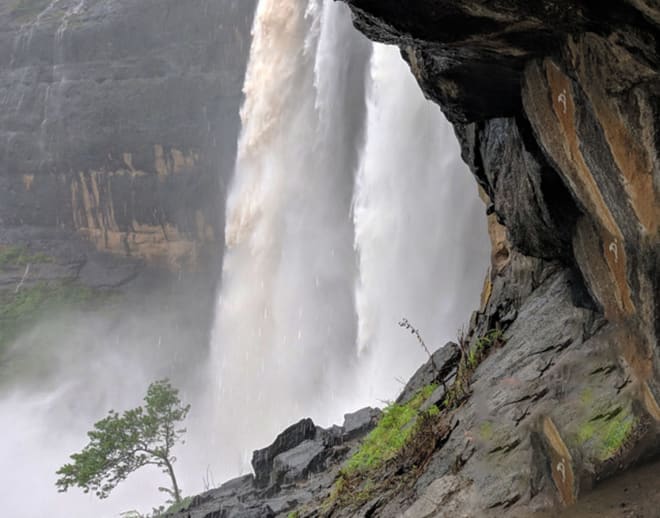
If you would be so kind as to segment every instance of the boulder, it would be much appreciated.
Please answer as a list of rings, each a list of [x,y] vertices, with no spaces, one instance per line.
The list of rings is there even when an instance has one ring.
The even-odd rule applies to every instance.
[[[269,447],[253,452],[252,464],[255,474],[255,486],[263,488],[268,486],[271,480],[271,474],[275,457],[284,452],[291,450],[305,441],[315,438],[317,428],[311,419],[305,418],[288,428],[278,435],[274,442]]]
[[[323,442],[314,440],[306,440],[297,446],[276,456],[273,460],[273,466],[271,476],[271,482],[275,484],[287,484],[302,480],[311,472],[317,471],[323,467],[323,463],[326,453],[326,448]]]
[[[349,440],[363,435],[372,429],[376,424],[382,414],[381,410],[370,407],[365,407],[355,412],[344,415],[344,422],[342,428],[343,431],[342,436],[344,440]]]
[[[448,342],[445,346],[434,352],[431,358],[416,371],[410,379],[397,399],[396,402],[400,404],[404,404],[410,400],[418,391],[428,385],[450,377],[458,364],[461,354],[459,346],[452,342]]]

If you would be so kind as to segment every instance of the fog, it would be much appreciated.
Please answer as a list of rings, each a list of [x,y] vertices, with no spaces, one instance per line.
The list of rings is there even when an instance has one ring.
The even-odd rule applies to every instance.
[[[8,351],[0,365],[1,374],[0,425],[3,431],[0,453],[0,484],[3,489],[3,508],[16,518],[34,518],[39,516],[108,517],[130,510],[148,511],[164,502],[164,496],[156,488],[169,485],[166,476],[149,466],[133,474],[104,501],[73,487],[66,493],[58,493],[55,486],[56,470],[69,460],[68,456],[86,445],[86,432],[111,409],[121,411],[141,404],[149,384],[156,379],[169,378],[181,391],[181,399],[192,404],[185,444],[176,448],[176,470],[185,494],[203,490],[208,465],[214,478],[224,474],[212,470],[217,464],[207,452],[208,429],[201,427],[205,405],[203,398],[206,347],[199,329],[186,329],[181,324],[196,304],[181,292],[177,297],[178,305],[170,312],[157,303],[163,299],[157,295],[130,306],[111,307],[102,313],[65,312],[43,321],[19,338]]]

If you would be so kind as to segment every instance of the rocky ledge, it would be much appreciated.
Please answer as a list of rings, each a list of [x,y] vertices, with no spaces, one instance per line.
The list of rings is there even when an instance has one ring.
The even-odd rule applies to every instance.
[[[254,452],[252,462],[254,473],[228,481],[220,487],[196,496],[186,506],[186,510],[169,516],[181,518],[209,518],[224,517],[247,518],[262,518],[286,515],[318,499],[331,490],[341,465],[358,446],[359,439],[364,437],[375,425],[382,412],[376,409],[365,408],[354,413],[345,415],[344,424],[326,429],[315,426],[311,419],[304,419],[283,431],[270,446]]]

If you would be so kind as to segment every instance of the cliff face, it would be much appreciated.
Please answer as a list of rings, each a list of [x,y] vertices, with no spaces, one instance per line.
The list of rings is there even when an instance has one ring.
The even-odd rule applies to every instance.
[[[660,10],[652,1],[617,2],[417,1],[347,0],[355,15],[355,25],[374,40],[398,45],[425,94],[438,103],[455,126],[465,159],[490,202],[492,234],[497,245],[483,307],[473,321],[478,334],[497,325],[505,330],[506,345],[478,367],[470,401],[459,410],[461,431],[470,438],[469,458],[454,475],[464,479],[474,512],[492,508],[531,509],[556,499],[569,505],[598,480],[658,451],[660,376],[658,360],[660,244],[658,229],[660,206],[659,64]],[[447,474],[447,460],[460,452],[461,436],[441,449],[416,487],[420,495]],[[478,434],[483,425],[497,433]]]
[[[574,504],[599,482],[660,453],[660,366],[658,357],[660,246],[659,234],[660,144],[660,8],[651,1],[593,2],[588,0],[547,2],[463,0],[343,0],[353,9],[355,26],[373,40],[398,45],[425,94],[438,103],[454,126],[464,155],[487,201],[493,254],[482,302],[461,342],[462,353],[429,363],[412,379],[403,395],[426,385],[435,376],[440,385],[420,408],[439,407],[439,423],[410,447],[370,475],[336,472],[344,457],[298,457],[314,475],[296,479],[298,485],[274,483],[265,489],[245,478],[206,495],[183,516],[336,516],[531,516],[548,509]],[[622,516],[619,509],[600,516]],[[321,478],[332,472],[334,483]]]
[[[6,230],[23,225],[22,243],[30,245],[33,228],[70,231],[69,244],[80,237],[116,257],[128,257],[175,271],[205,270],[213,263],[219,264],[223,238],[224,188],[232,170],[238,131],[242,84],[249,48],[251,20],[255,4],[252,0],[198,1],[191,5],[178,1],[18,0],[0,5],[0,222],[3,244],[11,244],[17,234]],[[82,243],[79,252],[89,255]]]

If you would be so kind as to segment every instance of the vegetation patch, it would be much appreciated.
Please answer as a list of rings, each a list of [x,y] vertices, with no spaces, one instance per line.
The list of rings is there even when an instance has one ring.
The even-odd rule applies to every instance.
[[[466,345],[464,338],[459,338],[459,342],[461,343],[462,355],[455,380],[453,384],[447,391],[443,404],[446,409],[450,410],[458,407],[470,394],[470,383],[475,370],[486,357],[492,348],[500,347],[504,344],[503,333],[500,329],[492,329],[483,336],[477,339],[471,347]]]
[[[439,440],[449,435],[440,411],[435,405],[426,411],[420,411],[421,406],[438,386],[431,384],[421,389],[407,404],[390,404],[385,410],[377,425],[366,437],[358,450],[344,465],[328,496],[321,507],[322,514],[331,514],[333,509],[340,507],[344,509],[357,509],[373,498],[375,494],[381,495],[394,490],[412,479],[416,479],[422,468],[436,449]]]
[[[43,253],[31,253],[27,247],[23,245],[19,246],[15,245],[0,248],[0,269],[5,270],[14,267],[26,266],[27,264],[48,263],[53,262],[53,258]]]
[[[33,285],[24,286],[17,292],[13,290],[0,290],[0,352],[23,331],[36,323],[40,318],[63,311],[73,309],[95,309],[102,305],[107,303],[109,299],[115,297],[117,293],[92,289],[77,282],[43,282]]]
[[[618,453],[626,446],[636,427],[637,421],[634,415],[630,411],[618,408],[608,414],[596,416],[581,425],[577,431],[577,439],[580,444],[588,446],[593,451],[596,458],[600,461],[604,461],[610,459]]]
[[[494,436],[494,430],[493,423],[489,421],[484,421],[481,425],[479,429],[479,435],[482,440],[487,441],[491,441]]]
[[[172,513],[178,513],[187,510],[192,502],[193,498],[190,496],[184,498],[178,503],[174,503],[161,513],[165,515]],[[159,515],[154,513],[156,517]]]
[[[366,503],[373,512],[372,503],[377,494],[379,502],[386,502],[393,498],[399,498],[412,488],[432,456],[449,438],[453,429],[450,425],[449,415],[469,394],[469,386],[475,370],[493,348],[504,345],[503,334],[500,329],[493,329],[473,342],[470,348],[464,339],[460,343],[462,353],[455,379],[450,387],[446,387],[441,376],[441,366],[434,365],[439,383],[443,383],[446,395],[441,405],[432,407],[426,411],[420,411],[420,407],[439,385],[431,384],[423,388],[406,404],[392,404],[387,407],[377,425],[366,437],[357,451],[343,466],[327,497],[318,510],[322,516],[330,516],[339,508],[343,514],[358,513]],[[433,362],[433,360],[418,331],[405,319],[398,324],[414,334]],[[480,431],[483,437],[492,437],[495,433],[492,423],[486,423]],[[506,445],[513,450],[518,444]]]
[[[419,408],[433,392],[437,386],[432,384],[421,389],[407,404],[392,404],[387,407],[377,425],[367,436],[358,451],[348,461],[342,473],[348,475],[358,472],[364,472],[378,467],[384,462],[396,456],[414,432],[416,419],[419,414]]]

